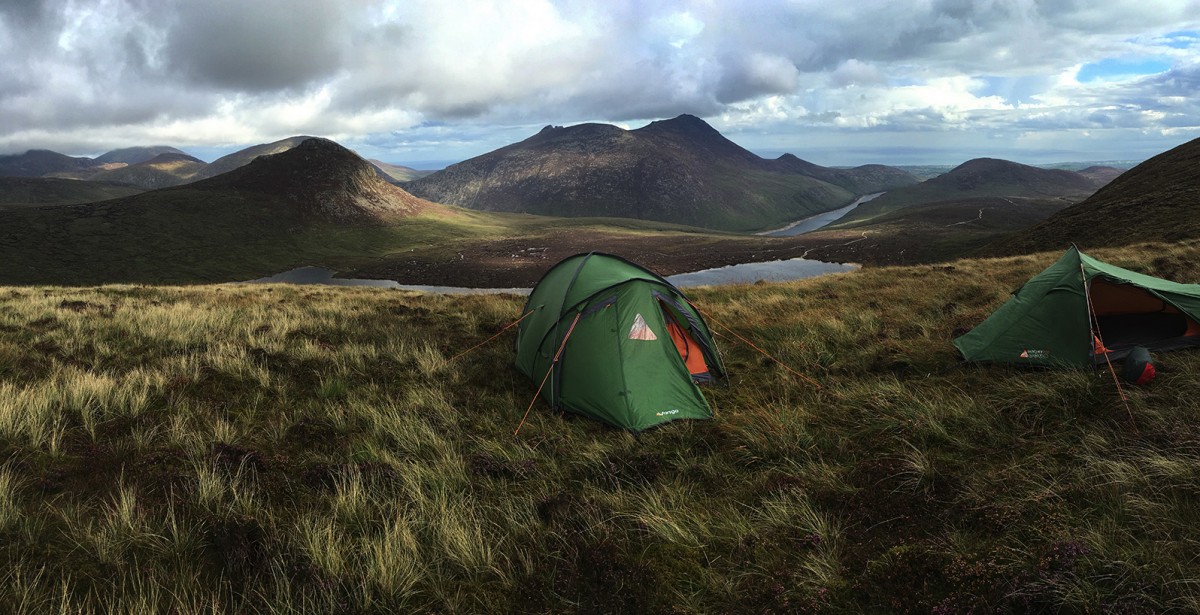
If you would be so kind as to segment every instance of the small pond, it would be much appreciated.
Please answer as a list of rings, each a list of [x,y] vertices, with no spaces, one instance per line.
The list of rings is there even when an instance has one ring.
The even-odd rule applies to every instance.
[[[850,271],[858,266],[798,258],[788,260],[746,263],[668,276],[667,280],[679,287],[752,283],[762,280],[775,282],[803,279],[831,273]],[[529,294],[530,288],[479,288],[421,285],[406,285],[390,280],[338,278],[335,271],[319,267],[307,266],[280,273],[272,276],[251,280],[244,283],[277,283],[349,286],[362,286],[452,294]]]
[[[242,283],[282,283],[306,285],[311,284],[345,286],[363,286],[451,294],[499,294],[503,293],[528,294],[531,289],[523,288],[477,288],[425,285],[404,285],[392,280],[342,278],[334,277],[337,271],[313,266],[305,266],[271,276],[248,281]]]
[[[831,273],[847,272],[856,269],[857,265],[833,263],[809,259],[797,258],[787,260],[746,263],[669,276],[665,278],[679,288],[699,286],[753,283],[760,281],[777,282],[805,279]]]

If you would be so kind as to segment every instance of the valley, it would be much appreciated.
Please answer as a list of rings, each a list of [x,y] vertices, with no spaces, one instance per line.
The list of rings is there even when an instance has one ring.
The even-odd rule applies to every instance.
[[[552,262],[578,252],[611,251],[667,275],[739,263],[801,257],[872,265],[935,262],[969,254],[1006,235],[1035,224],[1091,194],[1120,171],[1092,166],[1079,170],[1041,169],[1001,160],[977,159],[921,182],[902,170],[875,164],[846,169],[821,167],[789,154],[767,161],[730,142],[697,117],[682,116],[630,132],[605,124],[547,128],[527,140],[431,174],[362,158],[330,141],[301,136],[254,146],[205,164],[173,148],[128,148],[92,160],[45,152],[6,157],[0,167],[57,177],[3,177],[0,211],[9,210],[0,233],[0,258],[11,264],[0,272],[0,283],[60,283],[64,284],[220,282],[254,279],[305,265],[328,267],[346,275],[391,280],[407,284],[495,287],[529,286]],[[789,222],[790,232],[737,232],[780,222]],[[70,176],[125,178],[125,183],[62,179]],[[636,167],[649,184],[626,177]],[[642,202],[631,211],[621,203]]]
[[[294,1],[0,0],[0,598],[0,613],[19,615],[744,615],[1135,615],[1200,613],[1200,64],[1200,0],[667,1]]]
[[[788,210],[799,235],[770,236],[628,217],[556,216],[468,208],[418,197],[396,183],[407,171],[366,160],[331,140],[306,137],[263,146],[269,153],[233,156],[223,174],[160,188],[57,178],[5,178],[10,194],[0,210],[0,494],[0,554],[21,566],[0,585],[0,596],[39,611],[61,602],[87,610],[197,605],[233,612],[559,611],[583,602],[602,612],[814,612],[966,610],[1168,610],[1191,599],[1190,544],[1200,539],[1187,511],[1197,434],[1187,401],[1200,391],[1195,352],[1157,356],[1158,382],[1122,393],[1094,373],[963,364],[951,344],[1057,256],[1057,241],[1110,242],[1116,229],[1139,239],[1094,252],[1118,266],[1193,284],[1200,246],[1179,217],[1195,189],[1193,142],[1117,176],[1115,170],[1064,171],[977,158],[929,179],[838,203],[811,219],[808,204]],[[801,257],[864,267],[805,280],[690,286],[685,290],[712,328],[729,376],[702,393],[716,415],[631,434],[546,407],[512,364],[511,333],[526,300],[507,292],[483,295],[326,285],[236,284],[303,267],[317,284],[328,275],[430,286],[530,288],[560,259],[590,250],[622,255],[661,275]],[[1144,216],[1122,221],[1088,213],[1139,198]],[[780,157],[796,171],[836,179],[829,169]],[[1092,221],[1083,231],[1054,221],[1083,215]],[[1141,502],[1137,526],[1128,521],[1128,501]],[[1111,580],[1137,577],[1137,591]],[[1178,241],[1160,237],[1169,220]]]

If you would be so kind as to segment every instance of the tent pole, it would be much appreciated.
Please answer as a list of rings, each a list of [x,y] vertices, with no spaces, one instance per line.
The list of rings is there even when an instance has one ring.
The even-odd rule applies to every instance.
[[[1091,354],[1095,355],[1097,341],[1107,350],[1102,339],[1098,320],[1090,294],[1090,285],[1081,259],[1080,269],[1089,321],[1089,332],[1092,338],[1089,342],[1093,350]],[[1136,426],[1130,406],[1111,361],[1110,352],[1105,352],[1104,357],[1115,385],[1135,431]]]

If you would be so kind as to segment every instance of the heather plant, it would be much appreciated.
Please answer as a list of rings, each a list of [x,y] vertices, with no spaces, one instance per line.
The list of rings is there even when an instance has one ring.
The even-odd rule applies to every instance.
[[[1195,425],[1200,353],[1157,354],[1160,378],[1146,388],[1127,388],[1128,411],[1106,372],[1032,370],[960,364],[949,340],[985,317],[1012,290],[1056,256],[1046,255],[870,270],[800,282],[697,289],[688,293],[714,325],[731,376],[704,391],[716,412],[713,420],[672,423],[635,435],[535,404],[519,436],[512,435],[536,388],[511,368],[511,335],[455,358],[521,315],[522,298],[510,296],[442,296],[381,289],[229,285],[182,287],[0,288],[0,601],[15,612],[345,613],[440,612],[1187,612],[1200,604],[1194,552],[1200,538],[1200,432]],[[1181,262],[1197,262],[1200,245],[1180,244],[1097,252],[1113,263],[1184,282],[1200,282]],[[771,354],[774,360],[741,343],[739,335]]]

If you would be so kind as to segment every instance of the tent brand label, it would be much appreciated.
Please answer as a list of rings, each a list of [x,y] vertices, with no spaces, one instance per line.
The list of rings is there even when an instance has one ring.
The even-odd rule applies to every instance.
[[[656,413],[656,416],[665,416],[677,414],[681,411],[678,409],[672,409],[665,411],[660,411]]]
[[[1048,359],[1050,354],[1047,350],[1035,350],[1025,349],[1019,356],[1020,358],[1027,359]]]
[[[640,313],[638,313],[635,318],[634,322],[629,333],[628,338],[638,340],[653,341],[659,339],[649,327]]]

